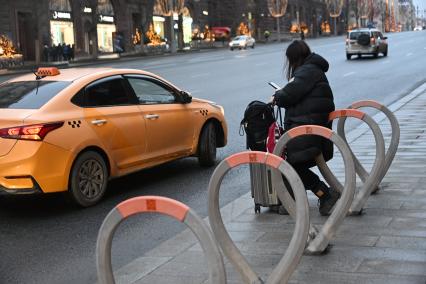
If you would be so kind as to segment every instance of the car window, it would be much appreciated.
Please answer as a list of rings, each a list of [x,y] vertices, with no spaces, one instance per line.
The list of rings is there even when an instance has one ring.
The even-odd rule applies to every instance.
[[[6,83],[0,85],[0,108],[19,109],[37,109],[41,107],[58,94],[62,90],[72,82],[62,81],[47,81],[39,80],[37,81],[22,81]]]
[[[96,82],[88,86],[85,91],[85,102],[86,106],[92,107],[111,106],[124,105],[128,105],[132,103],[125,87],[124,83],[125,83],[124,79],[120,78],[113,78],[115,79],[101,80],[100,82]]]
[[[172,91],[167,89],[159,84],[151,80],[143,78],[137,78],[127,77],[129,82],[141,104],[162,104],[173,103],[177,101]]]
[[[350,35],[350,39],[353,40],[357,40],[358,38],[361,34],[365,34],[369,36],[370,36],[370,34],[367,30],[366,32],[351,32]]]

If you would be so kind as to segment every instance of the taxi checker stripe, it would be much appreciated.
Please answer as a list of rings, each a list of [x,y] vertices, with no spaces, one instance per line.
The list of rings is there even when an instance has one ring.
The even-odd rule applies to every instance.
[[[325,127],[314,125],[305,125],[302,127],[297,127],[290,130],[285,133],[291,138],[297,137],[298,136],[310,134],[315,135],[321,136],[326,138],[329,139],[332,137],[333,133],[331,130]]]
[[[283,160],[283,159],[279,157],[274,155],[270,155],[270,154],[266,152],[255,151],[252,151],[248,152],[243,152],[232,155],[229,157],[225,159],[228,164],[230,168],[233,168],[240,165],[250,163],[256,163],[265,164],[277,169],[280,165]]]
[[[380,110],[382,109],[383,105],[376,101],[372,100],[365,100],[361,101],[355,102],[349,107],[356,109],[362,107],[371,107],[376,108]]]
[[[346,117],[350,117],[359,118],[357,119],[363,120],[365,113],[361,111],[352,109],[341,109],[331,112],[329,115],[329,121],[332,121],[337,118]]]
[[[125,201],[116,206],[117,209],[123,218],[126,218],[132,215],[145,212],[155,212],[164,214],[172,217],[182,222],[183,222],[189,209],[188,206],[178,201],[163,197],[155,196],[140,196]]]
[[[209,270],[209,283],[219,284],[226,283],[226,274],[222,257],[218,246],[211,232],[208,227],[198,215],[186,205],[178,201],[163,197],[157,196],[141,196],[122,202],[111,210],[104,220],[99,230],[96,247],[96,261],[98,280],[100,284],[114,284],[115,282],[112,265],[111,254],[113,236],[120,223],[127,218],[136,214],[148,212],[155,212],[164,214],[172,217],[187,225],[198,239],[206,257]]]

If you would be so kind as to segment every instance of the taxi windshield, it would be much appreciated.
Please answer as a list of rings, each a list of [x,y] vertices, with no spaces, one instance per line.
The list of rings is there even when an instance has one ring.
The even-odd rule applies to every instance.
[[[63,89],[68,86],[71,82],[65,81],[18,81],[16,82],[7,82],[0,85],[0,109],[39,109]]]

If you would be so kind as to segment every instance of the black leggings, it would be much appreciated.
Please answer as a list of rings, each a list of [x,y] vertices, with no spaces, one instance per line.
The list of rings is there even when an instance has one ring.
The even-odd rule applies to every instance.
[[[319,185],[321,182],[320,178],[305,165],[301,164],[297,164],[297,165],[293,167],[300,177],[306,190],[310,190],[315,194],[317,193],[320,188]],[[294,200],[294,195],[292,190],[287,180],[283,177],[284,183],[290,194],[293,198]]]

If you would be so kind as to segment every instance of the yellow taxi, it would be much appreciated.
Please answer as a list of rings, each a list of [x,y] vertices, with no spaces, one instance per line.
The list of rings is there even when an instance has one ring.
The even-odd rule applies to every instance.
[[[105,192],[108,180],[120,176],[187,156],[197,156],[201,166],[213,166],[216,161],[216,148],[223,147],[227,144],[227,127],[222,107],[210,101],[192,98],[189,94],[160,77],[145,71],[129,69],[95,68],[58,70],[58,68],[41,68],[33,74],[25,75],[0,84],[0,191],[12,194],[22,194],[63,192],[78,205],[85,207],[93,205],[101,199]]]

